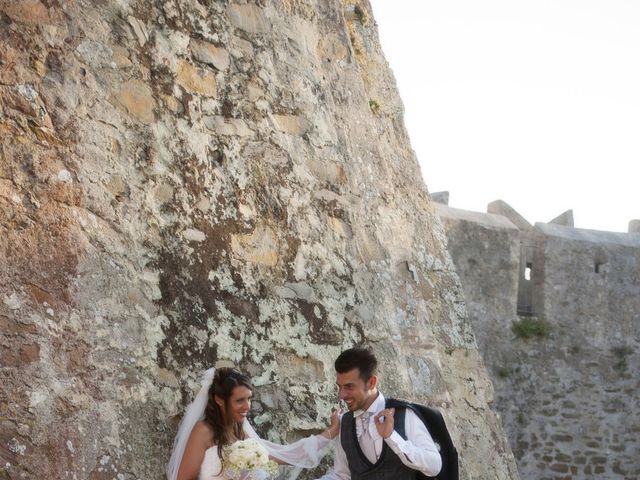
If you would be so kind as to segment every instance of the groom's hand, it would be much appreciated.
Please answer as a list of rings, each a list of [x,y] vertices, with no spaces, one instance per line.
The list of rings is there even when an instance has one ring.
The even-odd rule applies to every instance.
[[[322,435],[326,438],[331,439],[335,438],[339,434],[340,428],[340,418],[344,411],[340,408],[336,409],[333,409],[330,419],[330,424],[324,432],[323,430]]]
[[[374,422],[377,430],[381,437],[385,439],[390,437],[393,432],[394,428],[394,416],[395,408],[389,409],[384,409],[374,416]]]

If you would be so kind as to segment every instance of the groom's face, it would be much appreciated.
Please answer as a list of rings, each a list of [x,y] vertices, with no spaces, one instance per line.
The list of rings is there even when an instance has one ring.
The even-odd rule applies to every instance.
[[[336,383],[338,386],[338,391],[339,399],[345,402],[349,411],[355,411],[359,409],[367,410],[377,395],[377,391],[376,387],[377,379],[375,375],[366,380],[362,379],[358,368],[356,368],[344,373],[337,373],[336,378]]]

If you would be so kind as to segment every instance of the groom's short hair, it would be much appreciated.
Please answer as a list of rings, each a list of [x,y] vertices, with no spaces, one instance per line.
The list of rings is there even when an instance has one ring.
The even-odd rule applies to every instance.
[[[373,375],[377,375],[377,360],[372,351],[362,347],[354,347],[342,352],[335,361],[334,365],[337,373],[346,373],[358,367],[360,377],[366,382]]]

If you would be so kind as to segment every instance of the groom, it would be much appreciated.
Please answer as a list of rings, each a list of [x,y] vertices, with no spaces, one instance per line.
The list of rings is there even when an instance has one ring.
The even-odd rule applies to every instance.
[[[436,476],[441,468],[441,458],[437,448],[423,423],[411,409],[385,409],[385,399],[378,389],[377,360],[370,350],[355,347],[342,352],[335,361],[336,381],[339,391],[339,398],[346,403],[348,410],[342,417],[334,464],[334,468],[318,480],[347,480],[351,479],[390,480],[415,479],[418,471],[427,476]]]

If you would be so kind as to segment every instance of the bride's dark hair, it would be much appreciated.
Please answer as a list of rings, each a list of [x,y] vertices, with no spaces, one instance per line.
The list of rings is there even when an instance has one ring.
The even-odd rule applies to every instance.
[[[222,451],[224,446],[229,445],[236,440],[241,440],[245,438],[243,429],[241,424],[236,423],[230,415],[225,415],[225,411],[229,412],[229,400],[234,389],[238,386],[243,386],[253,391],[250,378],[234,368],[223,367],[216,370],[211,386],[208,393],[209,398],[205,412],[204,422],[208,424],[213,430],[214,438],[217,443],[219,456],[222,460]],[[224,411],[215,400],[216,396],[224,402]]]

